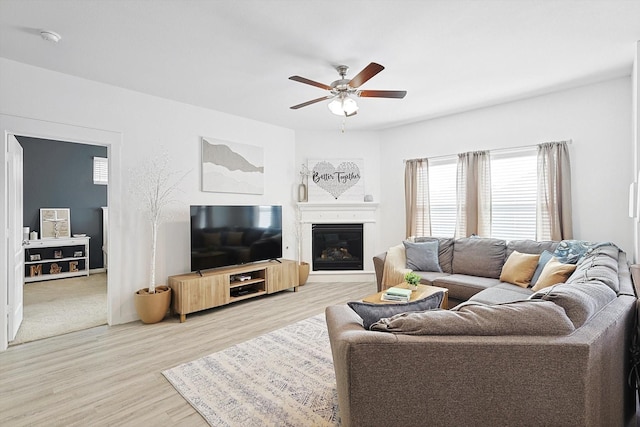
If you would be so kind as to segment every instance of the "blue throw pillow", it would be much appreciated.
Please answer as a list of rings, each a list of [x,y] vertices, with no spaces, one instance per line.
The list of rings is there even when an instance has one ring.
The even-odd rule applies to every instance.
[[[442,302],[445,293],[441,291],[433,294],[423,299],[407,303],[379,304],[363,302],[347,302],[348,306],[352,309],[362,318],[364,328],[369,330],[371,325],[381,319],[393,316],[397,314],[408,312],[416,312],[430,310],[439,308]]]
[[[579,240],[561,240],[553,254],[558,260],[560,262],[564,264],[577,264],[578,262],[587,252],[593,245],[593,243]]]
[[[406,268],[416,271],[433,272],[443,272],[439,265],[438,252],[438,248],[439,242],[436,240],[426,242],[414,243],[406,241],[403,241],[406,255]]]
[[[553,255],[550,251],[544,250],[541,254],[535,271],[533,275],[529,286],[530,288],[534,286],[547,263],[550,261]]]

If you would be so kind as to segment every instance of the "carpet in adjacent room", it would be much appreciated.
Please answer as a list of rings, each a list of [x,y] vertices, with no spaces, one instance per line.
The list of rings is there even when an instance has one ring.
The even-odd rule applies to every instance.
[[[167,370],[162,373],[175,388],[205,419],[212,426],[228,425],[257,426],[271,425],[286,426],[333,426],[339,424],[335,376],[324,314],[301,321],[188,363]]]
[[[107,324],[107,273],[101,273],[88,276],[29,283],[24,285],[23,303],[24,305],[23,320],[16,337],[10,344],[13,345],[51,337]]]

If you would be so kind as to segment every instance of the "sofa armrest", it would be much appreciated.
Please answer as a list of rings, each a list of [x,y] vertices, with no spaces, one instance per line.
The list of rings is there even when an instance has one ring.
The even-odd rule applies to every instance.
[[[386,258],[386,251],[373,257],[374,270],[375,270],[377,285],[378,292],[382,290],[382,280],[384,267],[384,263]]]

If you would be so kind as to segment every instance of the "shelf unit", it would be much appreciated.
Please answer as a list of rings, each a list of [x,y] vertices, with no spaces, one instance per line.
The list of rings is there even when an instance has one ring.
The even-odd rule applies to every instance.
[[[35,240],[27,240],[24,244],[25,270],[25,283],[55,279],[83,276],[89,276],[89,237],[73,237],[71,238],[54,238]]]
[[[281,262],[262,262],[219,269],[203,272],[201,277],[198,273],[192,273],[170,277],[168,282],[173,294],[172,307],[172,312],[180,315],[180,321],[184,323],[187,314],[232,303],[291,288],[297,291],[298,285],[298,262],[290,260],[281,260]]]

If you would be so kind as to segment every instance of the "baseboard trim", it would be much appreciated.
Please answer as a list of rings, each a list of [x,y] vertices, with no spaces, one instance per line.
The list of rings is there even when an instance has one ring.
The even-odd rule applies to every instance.
[[[89,274],[93,274],[106,273],[107,271],[107,269],[105,268],[97,268],[95,269],[91,269],[89,270]]]

